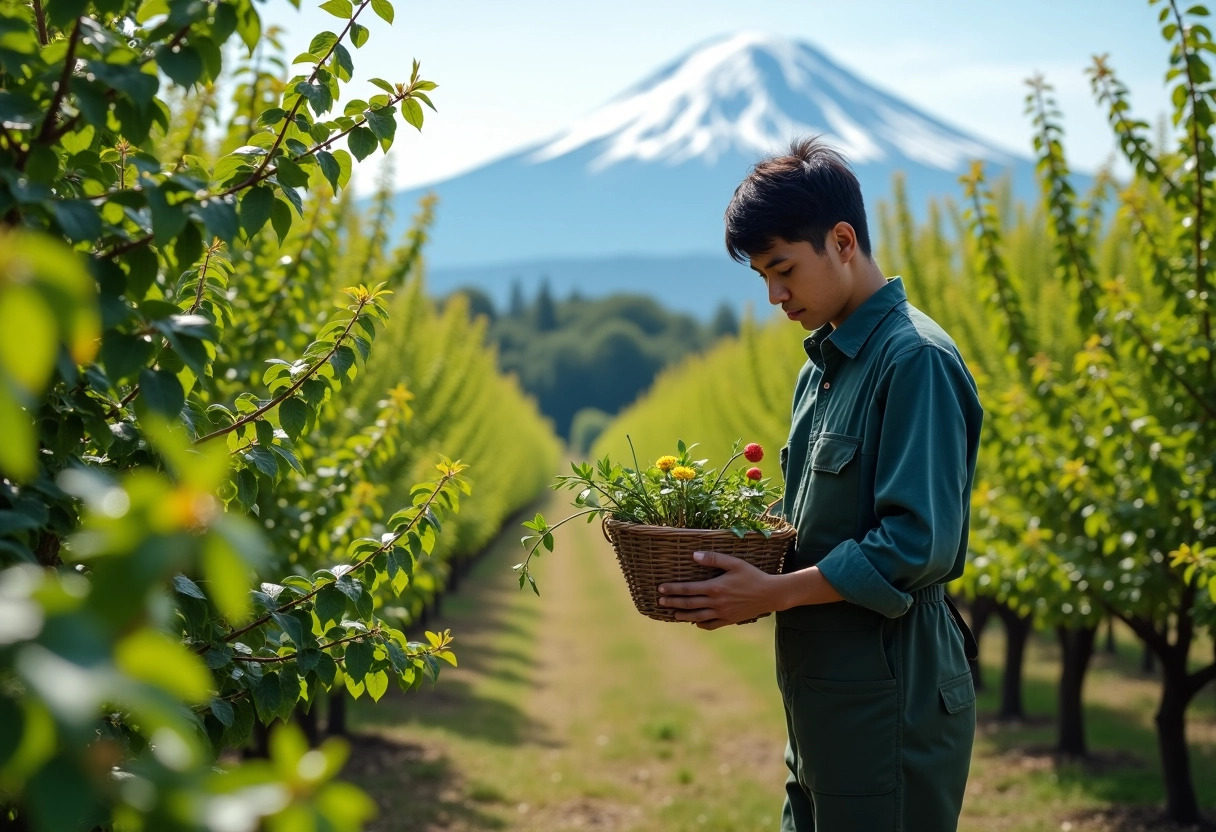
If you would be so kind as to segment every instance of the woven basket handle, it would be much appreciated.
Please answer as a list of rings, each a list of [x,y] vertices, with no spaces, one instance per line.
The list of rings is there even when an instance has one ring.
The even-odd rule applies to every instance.
[[[601,530],[604,537],[611,545],[613,540],[608,531],[606,523],[608,518],[606,514],[601,517]]]
[[[778,516],[771,514],[772,510],[777,504],[782,502],[783,498],[778,498],[769,505],[761,516],[765,516],[772,517],[776,518]]]

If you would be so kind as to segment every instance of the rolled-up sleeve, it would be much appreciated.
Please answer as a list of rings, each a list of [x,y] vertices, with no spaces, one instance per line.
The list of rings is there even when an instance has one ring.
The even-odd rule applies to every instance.
[[[890,617],[899,617],[911,607],[913,591],[939,582],[948,576],[965,552],[972,450],[969,446],[968,416],[975,398],[967,373],[955,356],[933,344],[921,344],[896,357],[885,372],[875,406],[882,408],[874,486],[874,508],[878,523],[859,541],[851,538],[836,545],[817,565],[826,579],[846,600]]]

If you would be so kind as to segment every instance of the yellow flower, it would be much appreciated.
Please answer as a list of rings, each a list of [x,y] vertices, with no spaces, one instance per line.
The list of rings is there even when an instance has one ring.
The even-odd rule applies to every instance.
[[[677,458],[674,456],[667,455],[659,458],[655,464],[662,471],[667,472],[677,465]]]
[[[697,473],[695,469],[687,466],[675,466],[671,472],[672,476],[679,480],[688,481],[694,479]]]

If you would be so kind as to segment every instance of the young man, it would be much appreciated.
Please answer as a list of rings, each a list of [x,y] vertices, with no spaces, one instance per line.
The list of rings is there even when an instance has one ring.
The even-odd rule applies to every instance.
[[[760,162],[739,186],[725,214],[727,246],[733,258],[749,264],[765,280],[769,301],[811,333],[803,342],[808,358],[795,387],[790,438],[780,460],[786,484],[782,511],[798,532],[797,547],[781,575],[768,575],[733,557],[709,552],[694,555],[703,564],[726,570],[713,580],[660,586],[661,603],[679,609],[678,617],[710,630],[775,610],[777,672],[788,728],[786,796],[782,832],[951,832],[957,828],[974,735],[974,689],[966,652],[975,645],[941,585],[962,575],[966,555],[971,491],[982,415],[975,384],[952,340],[937,324],[908,303],[901,279],[886,280],[872,257],[862,196],[856,178],[841,155],[814,139],[795,143],[790,154]]]

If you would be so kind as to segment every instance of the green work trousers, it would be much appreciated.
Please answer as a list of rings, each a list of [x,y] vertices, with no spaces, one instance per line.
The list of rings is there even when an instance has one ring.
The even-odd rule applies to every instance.
[[[914,593],[914,603],[905,615],[892,619],[848,602],[800,607],[778,613],[776,632],[777,673],[785,707],[788,735],[786,759],[789,770],[781,832],[956,832],[968,773],[975,728],[975,692],[961,634],[938,584]]]

